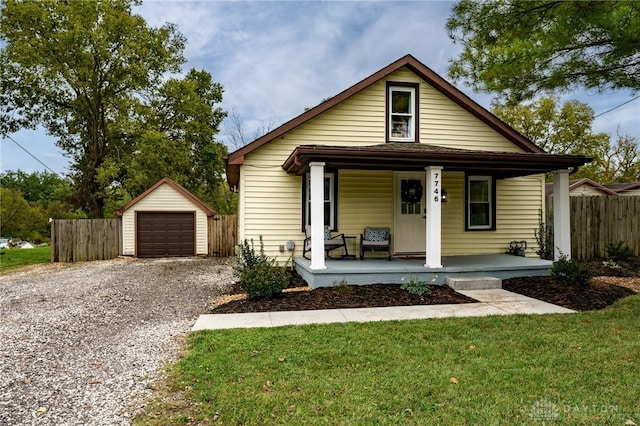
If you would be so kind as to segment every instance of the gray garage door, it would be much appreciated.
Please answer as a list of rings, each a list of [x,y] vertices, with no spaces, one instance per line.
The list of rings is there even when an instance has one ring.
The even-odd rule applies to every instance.
[[[195,214],[191,212],[184,213],[166,212],[137,212],[136,228],[137,254],[138,257],[158,257],[191,256],[195,256]]]

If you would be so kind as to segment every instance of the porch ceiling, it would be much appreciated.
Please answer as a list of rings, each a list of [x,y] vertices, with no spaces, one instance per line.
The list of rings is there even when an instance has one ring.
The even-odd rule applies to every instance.
[[[324,162],[326,168],[337,169],[366,169],[402,171],[421,170],[428,166],[442,166],[445,171],[461,171],[493,175],[499,178],[505,178],[550,172],[559,169],[577,168],[593,160],[589,157],[573,155],[563,155],[543,153],[522,153],[478,151],[450,148],[420,143],[387,143],[378,145],[345,147],[341,146],[301,145],[295,148],[282,166],[287,173],[301,175],[308,172],[310,162]]]

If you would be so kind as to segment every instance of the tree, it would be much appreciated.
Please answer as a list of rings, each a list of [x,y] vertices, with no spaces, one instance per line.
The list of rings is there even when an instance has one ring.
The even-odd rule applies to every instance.
[[[638,180],[640,167],[640,151],[637,140],[630,136],[618,136],[616,143],[612,146],[609,134],[601,133],[593,134],[594,111],[587,105],[575,100],[566,102],[560,107],[554,98],[541,98],[534,102],[511,105],[493,105],[493,113],[549,153],[585,155],[595,158],[593,162],[580,168],[573,176],[576,178],[587,177],[599,183],[628,182]]]
[[[138,195],[163,177],[168,176],[216,208],[214,194],[217,187],[223,184],[225,146],[215,140],[218,128],[226,113],[216,106],[222,99],[222,85],[213,82],[210,74],[205,71],[190,70],[183,79],[171,78],[151,94],[147,103],[138,107],[123,134],[123,139],[127,141],[119,155],[106,160],[99,170],[98,179],[106,186],[111,183],[112,192],[117,192],[114,185],[132,196]]]
[[[20,170],[15,171],[9,171],[0,174],[0,186],[3,190],[0,202],[2,206],[0,221],[3,235],[32,240],[50,237],[50,227],[48,219],[81,218],[87,217],[82,212],[75,209],[68,202],[72,190],[70,182],[53,173],[41,172],[26,173]]]
[[[618,134],[616,142],[608,148],[605,152],[601,153],[603,170],[599,182],[606,183],[612,183],[616,182],[620,183],[640,181],[640,145],[637,138],[627,135],[622,135]]]
[[[150,89],[159,85],[163,75],[168,72],[177,72],[184,61],[182,53],[185,40],[171,24],[156,29],[148,27],[142,17],[132,14],[132,5],[139,3],[132,0],[61,1],[34,1],[4,0],[0,12],[0,40],[6,45],[0,52],[0,133],[9,133],[23,127],[34,128],[38,125],[44,126],[50,134],[58,138],[57,144],[73,161],[71,166],[77,205],[87,210],[94,217],[103,217],[103,207],[111,183],[96,178],[105,160],[123,154],[127,142],[123,136],[123,122],[142,100]]]
[[[578,86],[603,91],[609,89],[630,89],[636,93],[640,88],[640,2],[634,1],[564,1],[542,0],[533,1],[511,0],[489,0],[485,1],[461,0],[454,6],[447,23],[449,34],[454,41],[463,45],[463,51],[452,62],[449,73],[452,78],[469,82],[474,89],[499,93],[515,103],[532,98],[540,92],[566,91]]]
[[[32,225],[37,222],[42,222],[41,213],[36,209],[30,206],[19,191],[2,187],[0,190],[0,235],[7,237],[26,239],[32,239],[35,235]]]
[[[234,150],[237,150],[266,134],[273,129],[273,123],[271,119],[261,121],[260,125],[251,133],[251,136],[247,136],[247,126],[244,120],[236,109],[233,108],[224,122],[223,132],[228,146]]]
[[[0,174],[0,187],[12,189],[20,192],[26,201],[32,203],[38,202],[46,205],[53,201],[64,201],[70,196],[72,191],[71,184],[68,180],[60,177],[56,174],[47,172],[34,172],[29,174],[21,170],[9,171]]]

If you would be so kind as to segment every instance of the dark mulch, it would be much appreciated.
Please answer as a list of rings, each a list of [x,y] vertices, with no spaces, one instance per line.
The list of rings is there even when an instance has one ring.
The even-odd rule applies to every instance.
[[[503,289],[571,309],[580,311],[599,310],[611,305],[622,298],[635,294],[635,292],[627,288],[601,282],[592,281],[588,286],[565,286],[557,283],[550,277],[520,277],[503,280]]]
[[[238,300],[225,303],[211,310],[212,313],[258,312],[372,307],[470,303],[476,301],[454,291],[447,286],[431,286],[431,293],[420,296],[409,293],[397,284],[351,285],[319,288],[308,291],[287,292],[272,300],[261,301],[249,300]],[[569,287],[555,283],[551,277],[523,277],[503,280],[504,289],[568,308],[581,311],[596,310],[602,309],[625,297],[635,294],[632,290],[609,283],[592,281],[590,285],[582,287]],[[615,262],[618,267],[612,268],[603,264],[603,260],[593,260],[588,263],[594,275],[626,277],[640,277],[640,257]],[[307,285],[297,273],[292,273],[289,287],[302,287]],[[241,293],[240,287],[235,287],[235,292]]]
[[[400,288],[399,284],[375,284],[373,285],[342,285],[335,287],[324,287],[306,291],[284,292],[281,296],[271,300],[258,301],[248,300],[239,300],[226,303],[212,310],[213,313],[260,312],[302,310],[329,309],[364,307],[403,306],[416,305],[472,303],[476,301],[452,290],[445,286],[432,286],[431,293],[418,296]]]

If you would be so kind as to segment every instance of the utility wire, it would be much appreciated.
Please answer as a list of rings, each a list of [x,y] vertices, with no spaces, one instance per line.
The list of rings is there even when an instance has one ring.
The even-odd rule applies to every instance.
[[[594,118],[596,118],[608,113],[614,110],[631,102],[639,98],[640,98],[640,95],[637,96],[627,101],[608,110],[594,116]]]
[[[6,135],[5,137],[13,142],[33,158],[47,169],[58,176],[62,178],[62,176],[56,172],[44,163],[33,154],[21,145],[10,136]]]

